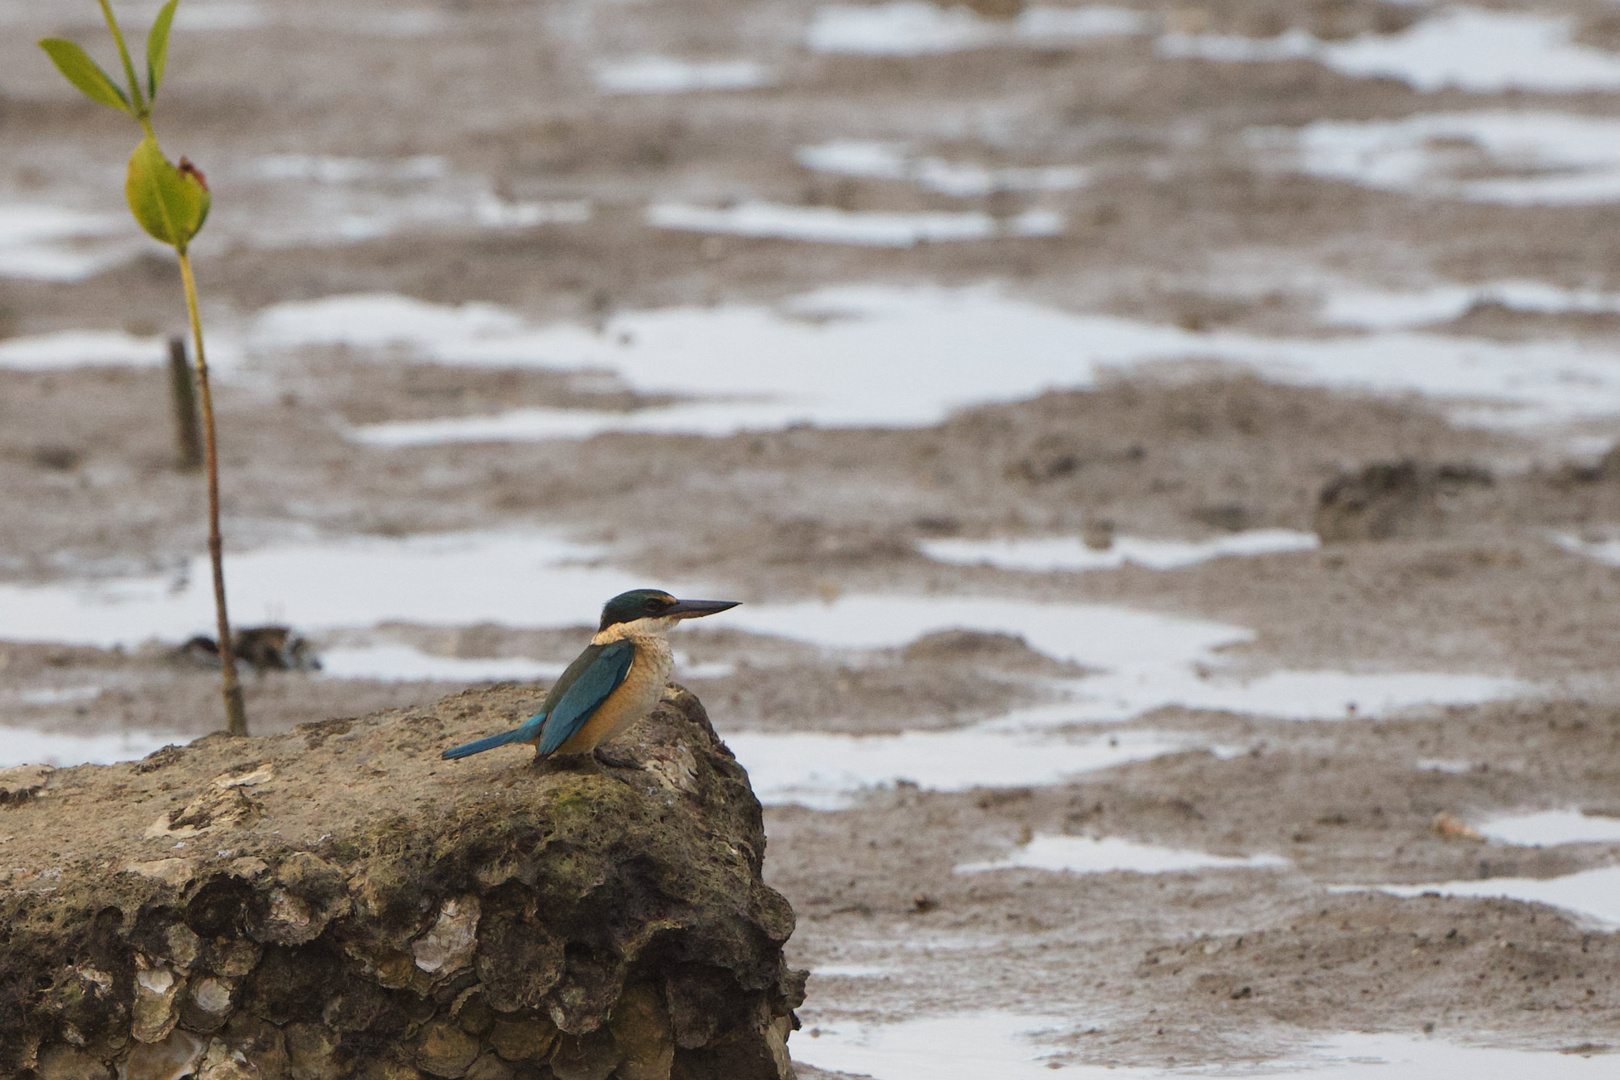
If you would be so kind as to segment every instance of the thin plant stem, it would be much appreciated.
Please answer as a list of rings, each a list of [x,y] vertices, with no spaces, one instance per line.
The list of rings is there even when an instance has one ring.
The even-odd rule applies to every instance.
[[[238,677],[227,610],[223,563],[223,551],[220,521],[219,476],[215,425],[207,363],[204,348],[196,284],[189,257],[184,249],[179,249],[178,259],[183,281],[194,344],[199,400],[202,414],[207,484],[209,534],[208,541],[216,606],[219,651],[222,667],[222,691],[227,721],[227,734],[246,736],[248,732],[243,693]]]
[[[132,100],[136,117],[150,136],[151,130],[147,119],[148,109],[123,35],[110,6],[109,0],[98,0],[118,49],[124,70],[133,96]]]

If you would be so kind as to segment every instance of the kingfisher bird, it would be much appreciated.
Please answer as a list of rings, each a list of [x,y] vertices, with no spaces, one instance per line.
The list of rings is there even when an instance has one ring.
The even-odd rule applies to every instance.
[[[683,619],[706,616],[738,606],[732,601],[679,600],[665,591],[637,588],[614,597],[603,607],[599,628],[588,647],[568,666],[547,695],[540,710],[516,729],[443,751],[443,759],[458,759],[512,743],[529,743],[537,746],[536,761],[557,754],[588,753],[652,713],[673,670],[673,656],[666,633]]]

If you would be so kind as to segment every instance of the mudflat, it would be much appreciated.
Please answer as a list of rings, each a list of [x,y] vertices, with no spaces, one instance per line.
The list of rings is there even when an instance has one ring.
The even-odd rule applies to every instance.
[[[254,730],[426,705],[477,682],[543,686],[583,646],[601,600],[639,583],[746,602],[677,634],[678,679],[701,698],[768,805],[766,878],[800,914],[788,956],[813,972],[792,1051],[805,1065],[901,1079],[908,1036],[943,1021],[1012,1077],[1029,1062],[1154,1068],[1307,1060],[1355,1032],[1550,1052],[1531,1069],[1588,1061],[1620,1044],[1614,873],[1620,850],[1620,497],[1620,221],[1613,204],[1620,33],[1608,4],[1571,0],[1465,9],[1374,2],[932,6],[673,0],[390,4],[184,0],[157,123],[166,147],[205,169],[216,209],[195,250],[218,376],[227,543],[237,625],[288,624],[325,668],[248,675]],[[128,125],[64,87],[30,42],[65,33],[110,56],[93,4],[51,0],[0,13],[0,715],[0,761],[123,759],[218,727],[217,676],[177,647],[207,630],[200,479],[174,470],[162,337],[183,327],[177,272],[119,215]],[[1489,44],[1510,38],[1529,59],[1515,66]],[[900,1047],[887,1066],[859,1045]]]

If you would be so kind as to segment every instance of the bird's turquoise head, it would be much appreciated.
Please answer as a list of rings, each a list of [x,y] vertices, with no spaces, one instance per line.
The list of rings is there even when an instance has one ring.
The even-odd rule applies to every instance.
[[[607,602],[602,611],[599,632],[615,624],[632,622],[641,619],[666,619],[675,620],[709,615],[738,606],[738,602],[725,601],[681,600],[662,590],[650,589],[636,589],[619,594]]]

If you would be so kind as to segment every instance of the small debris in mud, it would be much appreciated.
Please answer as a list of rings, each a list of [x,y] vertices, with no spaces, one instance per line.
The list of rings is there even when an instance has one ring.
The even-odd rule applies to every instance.
[[[15,806],[27,801],[44,788],[50,775],[54,770],[49,765],[27,764],[0,770],[0,807]]]
[[[1235,533],[1244,531],[1249,528],[1253,519],[1249,510],[1239,502],[1195,507],[1190,515],[1194,521],[1212,528]]]
[[[68,446],[57,444],[46,444],[34,448],[30,455],[31,462],[38,468],[54,471],[73,471],[82,464],[83,456],[79,450]]]
[[[1468,487],[1490,487],[1495,480],[1489,471],[1472,465],[1445,464],[1432,466],[1409,460],[1368,464],[1357,472],[1341,474],[1322,487],[1313,519],[1313,529],[1324,543],[1341,543],[1435,536],[1443,525],[1442,496],[1456,495]]]
[[[1093,518],[1086,521],[1082,528],[1082,540],[1087,548],[1096,551],[1107,551],[1113,546],[1116,530],[1114,521],[1104,518]]]
[[[1475,829],[1450,812],[1442,811],[1435,815],[1430,824],[1431,831],[1443,839],[1483,842],[1485,838]]]
[[[271,625],[239,629],[232,634],[233,653],[238,660],[251,666],[261,675],[271,670],[310,672],[321,670],[321,663],[311,643],[306,639],[293,633],[289,627]],[[175,649],[171,655],[178,662],[202,668],[217,668],[219,664],[219,648],[215,638],[199,635]]]

